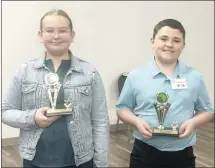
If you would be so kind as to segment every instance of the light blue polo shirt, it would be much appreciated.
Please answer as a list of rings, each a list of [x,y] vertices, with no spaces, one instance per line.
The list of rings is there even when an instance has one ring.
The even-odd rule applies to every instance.
[[[156,96],[159,92],[163,92],[167,93],[169,97],[168,101],[171,105],[166,115],[164,122],[164,127],[171,127],[172,121],[177,120],[180,127],[183,122],[192,118],[194,114],[203,111],[213,113],[212,105],[202,76],[199,72],[192,68],[187,66],[182,62],[178,60],[175,72],[173,73],[171,77],[168,77],[161,72],[157,66],[154,59],[151,60],[153,61],[148,64],[138,68],[129,73],[124,85],[117,104],[116,105],[116,109],[121,110],[125,109],[133,112],[137,116],[145,120],[152,128],[158,126],[158,119],[154,104],[156,101]],[[136,128],[133,128],[133,136],[138,139],[160,150],[165,151],[177,151],[193,145],[196,141],[196,131],[194,131],[189,137],[182,139],[176,137],[160,136],[154,136],[150,139],[146,139],[140,134]],[[187,83],[187,89],[172,89],[170,78],[178,78],[182,79],[186,79]]]

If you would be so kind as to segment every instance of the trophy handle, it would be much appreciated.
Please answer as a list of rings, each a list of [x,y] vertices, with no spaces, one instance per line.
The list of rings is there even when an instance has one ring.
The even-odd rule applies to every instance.
[[[58,84],[54,90],[54,105],[56,106],[57,99],[61,85],[59,82]]]
[[[49,99],[51,103],[52,108],[55,108],[55,104],[54,104],[52,96],[51,91],[50,89],[47,89],[48,94],[49,98]]]

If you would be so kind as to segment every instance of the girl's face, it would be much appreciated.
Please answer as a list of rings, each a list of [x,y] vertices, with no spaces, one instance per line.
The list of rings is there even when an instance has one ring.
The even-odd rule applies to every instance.
[[[66,17],[58,15],[47,15],[42,21],[42,29],[39,33],[39,37],[41,42],[45,44],[44,45],[47,51],[48,52],[54,55],[61,55],[68,51],[70,44],[73,40],[75,33],[70,29],[70,25],[69,21]]]

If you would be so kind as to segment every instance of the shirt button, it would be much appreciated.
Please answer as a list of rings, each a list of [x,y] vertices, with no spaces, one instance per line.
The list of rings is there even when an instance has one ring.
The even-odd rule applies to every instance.
[[[75,122],[71,121],[70,120],[70,124],[73,124]]]

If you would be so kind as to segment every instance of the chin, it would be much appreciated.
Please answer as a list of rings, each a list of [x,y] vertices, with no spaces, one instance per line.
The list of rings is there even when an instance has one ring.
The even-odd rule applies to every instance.
[[[177,61],[177,58],[172,57],[174,56],[167,55],[169,56],[162,56],[161,59],[164,63],[173,63]]]
[[[48,49],[49,53],[52,53],[54,55],[61,55],[65,53],[66,52],[68,52],[68,49],[62,48],[64,49],[60,48],[50,48]]]

